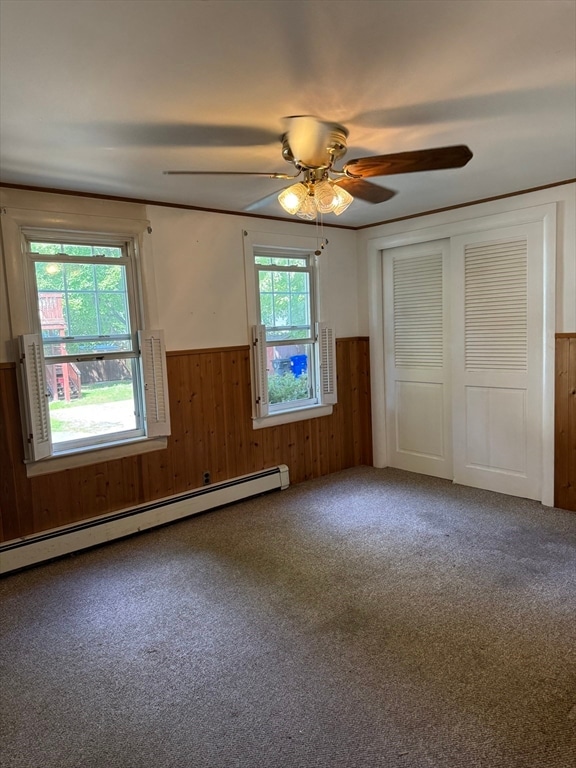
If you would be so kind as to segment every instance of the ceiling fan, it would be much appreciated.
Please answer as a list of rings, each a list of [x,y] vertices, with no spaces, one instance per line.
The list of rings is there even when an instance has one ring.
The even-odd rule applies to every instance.
[[[278,200],[286,212],[311,221],[319,214],[332,213],[339,215],[357,198],[375,204],[384,202],[395,195],[394,191],[364,180],[370,177],[463,167],[474,156],[466,145],[460,145],[357,158],[349,161],[339,170],[333,166],[346,154],[349,131],[342,125],[321,120],[312,115],[286,117],[287,129],[281,137],[283,158],[294,166],[296,174],[234,171],[193,171],[175,170],[163,171],[168,175],[248,175],[287,180],[303,176],[301,180],[280,192]]]

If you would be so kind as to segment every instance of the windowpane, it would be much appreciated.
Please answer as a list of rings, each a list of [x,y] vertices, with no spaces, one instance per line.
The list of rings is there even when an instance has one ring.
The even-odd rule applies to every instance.
[[[273,295],[270,293],[261,293],[260,298],[261,322],[267,326],[274,326],[274,308]]]
[[[97,311],[96,306],[96,297],[94,292],[81,293],[77,292],[68,292],[66,295],[66,312],[68,331],[67,335],[72,336],[95,336],[99,335],[99,328]]]
[[[274,293],[274,321],[273,325],[276,327],[287,326],[291,326],[290,317],[290,299],[289,295],[281,293]]]
[[[289,274],[290,280],[290,292],[308,292],[308,273],[294,272]]]
[[[291,319],[292,325],[301,326],[310,324],[308,298],[306,294],[291,294]]]
[[[62,264],[54,262],[37,262],[35,265],[37,287],[39,291],[51,291],[53,290],[64,291],[64,268]]]
[[[255,264],[270,265],[288,267],[299,267],[304,268],[308,266],[308,260],[306,257],[298,258],[278,257],[259,256],[255,256]]]
[[[101,338],[92,341],[84,340],[80,342],[72,341],[51,341],[55,337],[43,335],[44,347],[43,346],[45,358],[51,358],[65,356],[72,356],[74,357],[82,355],[99,356],[107,353],[120,352],[131,352],[133,348],[132,336],[125,339],[114,338],[114,339]]]
[[[261,322],[267,326],[267,336],[269,340],[285,338],[306,338],[311,336],[309,273],[303,272],[277,271],[259,271],[260,314]],[[291,331],[276,335],[282,329],[296,329],[295,335]],[[304,328],[305,332],[299,332]]]
[[[302,339],[303,340],[311,340],[311,329],[307,327],[302,329],[293,328],[282,330],[266,328],[266,341],[285,341]]]
[[[268,292],[272,292],[273,289],[272,280],[273,273],[269,271],[259,271],[259,288],[260,292],[264,291]]]
[[[306,400],[312,398],[310,374],[312,355],[312,345],[308,344],[301,345],[269,346],[267,350],[268,358],[268,387],[269,401],[271,405]]]
[[[124,292],[126,288],[125,283],[125,268],[119,265],[98,264],[94,266],[97,290],[120,291]]]
[[[85,244],[62,244],[52,243],[30,242],[28,247],[32,253],[43,255],[59,255],[89,257],[100,256],[105,256],[111,258],[119,258],[124,255],[121,247],[113,246],[105,246]]]
[[[137,429],[136,406],[133,379],[134,360],[114,359],[75,363],[46,364],[46,376],[50,403],[49,407],[53,444],[81,440],[92,442],[99,436],[130,431]]]
[[[100,335],[119,335],[129,333],[128,313],[126,303],[126,296],[122,293],[113,293],[107,292],[98,294],[98,311],[100,323]]]
[[[130,336],[131,332],[125,266],[117,264],[80,264],[42,261],[35,264],[40,322],[43,337],[101,337]],[[46,350],[47,355],[80,354],[80,347],[64,345],[58,350],[52,347]],[[105,351],[131,349],[131,345],[123,343]],[[96,353],[97,349],[87,348],[86,353]]]
[[[95,282],[94,265],[90,264],[64,264],[65,285],[67,290],[95,290]]]
[[[56,291],[52,292],[38,292],[38,306],[41,328],[43,337],[60,337],[68,335],[67,331],[68,327],[65,315],[64,295],[64,291]]]
[[[276,293],[283,292],[287,292],[289,289],[289,273],[285,272],[280,272],[276,271],[272,273],[273,275],[273,291]]]

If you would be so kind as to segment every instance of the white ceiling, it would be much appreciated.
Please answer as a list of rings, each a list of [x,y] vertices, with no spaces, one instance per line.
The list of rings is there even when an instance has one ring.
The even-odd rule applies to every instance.
[[[2,180],[6,182],[238,211],[290,183],[256,177],[178,177],[162,175],[164,169],[288,172],[292,169],[281,157],[279,139],[284,115],[309,114],[344,123],[350,130],[347,158],[467,143],[475,157],[462,169],[381,177],[370,180],[398,191],[392,200],[375,206],[357,200],[339,219],[327,215],[326,222],[358,226],[561,181],[576,177],[576,0],[218,0],[0,0],[1,47],[0,124]],[[285,215],[274,197],[257,212],[273,216]]]

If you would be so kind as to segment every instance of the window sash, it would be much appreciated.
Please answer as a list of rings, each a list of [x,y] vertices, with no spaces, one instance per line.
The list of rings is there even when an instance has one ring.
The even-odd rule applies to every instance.
[[[138,350],[122,350],[99,353],[77,353],[65,355],[47,355],[43,349],[44,358],[47,364],[69,363],[72,362],[76,363],[97,361],[109,359],[123,359],[138,358]],[[49,340],[41,339],[42,346],[43,348],[52,342]]]
[[[292,346],[295,344],[313,344],[317,341],[315,335],[311,333],[311,334],[305,337],[294,336],[276,340],[266,338],[266,346]],[[272,328],[269,326],[265,326],[267,337],[270,332],[282,332],[283,328],[277,329]],[[309,330],[307,327],[305,330]]]
[[[303,273],[311,273],[312,269],[311,265],[305,266],[279,266],[271,264],[267,265],[260,264],[256,263],[255,266],[257,272],[280,272]]]
[[[311,398],[286,401],[282,403],[269,404],[268,409],[269,414],[280,413],[299,410],[303,408],[307,408],[319,404],[319,400],[316,396]]]
[[[73,232],[69,229],[53,228],[48,224],[42,227],[30,226],[24,224],[21,229],[26,238],[27,243],[70,245],[86,245],[106,247],[123,248],[132,237],[133,230],[129,227],[126,232],[118,231],[92,231],[81,226]],[[32,253],[40,258],[51,257],[58,258],[62,257],[69,258],[70,254],[41,254],[37,251]],[[72,255],[73,259],[80,258],[89,259],[102,258],[99,256],[94,256]],[[116,261],[127,256],[116,257],[104,256],[103,258],[112,259]],[[139,226],[136,231],[141,231]]]
[[[261,264],[255,263],[255,273],[257,308],[257,324],[264,324],[262,313],[262,295],[302,295],[307,296],[307,313],[309,322],[299,325],[281,326],[266,324],[266,334],[273,333],[286,333],[291,331],[302,330],[308,331],[307,337],[288,336],[283,339],[267,339],[267,344],[277,345],[283,342],[288,344],[295,343],[316,342],[314,331],[316,320],[315,269],[311,262],[311,258],[309,254],[297,257],[293,255],[277,253],[273,256],[263,253],[255,253],[255,259],[259,257],[286,258],[305,258],[307,262],[306,266],[299,267],[295,266],[278,266],[271,264]],[[260,272],[276,273],[280,274],[287,273],[308,274],[308,292],[292,291],[285,292],[265,291],[260,290]]]
[[[290,269],[306,269],[310,264],[310,254],[308,250],[298,250],[290,253],[282,249],[274,249],[270,252],[260,247],[254,250],[253,259],[257,268],[265,268],[274,267]],[[286,264],[283,265],[272,263],[274,260],[283,261],[301,262],[300,263]],[[268,258],[271,261],[261,261]]]
[[[31,300],[36,309],[33,313],[33,332],[42,336],[42,329],[40,317],[40,293],[46,292],[38,287],[35,264],[48,262],[97,266],[101,265],[116,268],[120,266],[124,268],[125,291],[117,291],[119,295],[126,296],[127,315],[129,334],[75,335],[58,338],[71,343],[79,343],[92,341],[127,340],[131,342],[129,351],[137,355],[137,341],[135,329],[142,327],[140,303],[137,299],[139,295],[136,272],[134,268],[135,250],[135,242],[133,238],[96,235],[84,233],[73,238],[68,237],[69,233],[61,231],[36,231],[23,227],[22,232],[26,253],[30,267],[28,271],[30,284]],[[75,240],[74,245],[87,245],[120,248],[123,255],[119,257],[107,256],[81,256],[62,254],[41,254],[30,250],[30,242],[68,244],[71,240]],[[43,337],[43,344],[55,344],[54,337]],[[99,293],[88,290],[62,291],[66,293]],[[75,360],[85,354],[76,352],[68,355]],[[127,350],[120,350],[112,354],[126,354]],[[89,351],[87,355],[94,356],[95,352]],[[47,355],[51,360],[55,360],[55,356]]]
[[[139,370],[134,370],[133,386],[135,410],[138,426],[134,429],[98,435],[76,440],[59,442],[56,449],[52,440],[45,368],[46,364],[42,351],[41,339],[38,334],[29,334],[19,337],[20,359],[22,371],[21,382],[25,406],[27,461],[36,461],[73,452],[90,450],[113,444],[121,445],[143,437],[153,438],[169,435],[171,430],[169,408],[165,345],[163,331],[139,331],[140,354],[131,356]]]
[[[328,323],[316,323],[316,330],[313,340],[306,343],[313,348],[310,356],[308,373],[312,394],[310,398],[282,402],[273,404],[269,402],[268,383],[268,362],[266,352],[269,347],[280,346],[273,343],[265,343],[266,327],[262,324],[252,327],[253,345],[253,372],[255,412],[256,418],[262,418],[269,415],[301,410],[315,406],[337,404],[336,349],[334,328]]]
[[[130,262],[130,257],[127,255],[117,257],[105,256],[91,256],[93,257],[79,255],[75,256],[64,254],[41,254],[37,252],[31,251],[27,247],[26,252],[27,257],[33,262],[45,262],[52,261],[65,264],[70,263],[74,264],[76,263],[86,265],[97,265],[108,264],[118,266],[125,265]],[[31,241],[27,234],[26,238],[27,246]],[[45,243],[51,242],[46,239]]]
[[[103,431],[96,434],[82,436],[66,440],[55,441],[55,429],[51,426],[51,441],[52,455],[57,456],[63,453],[85,449],[95,448],[104,445],[129,441],[146,436],[146,426],[144,417],[142,388],[140,380],[137,356],[132,355],[126,358],[121,356],[113,356],[114,360],[129,359],[134,362],[130,365],[131,373],[130,383],[132,396],[130,401],[133,405],[134,426],[107,432]],[[52,416],[58,421],[59,410],[51,411],[48,404],[48,413],[51,422]],[[60,364],[52,359],[44,360],[44,366],[56,366]],[[90,360],[73,360],[78,363],[87,362],[94,362],[94,357]],[[61,363],[70,364],[70,358],[64,358]],[[101,407],[105,409],[105,404]]]

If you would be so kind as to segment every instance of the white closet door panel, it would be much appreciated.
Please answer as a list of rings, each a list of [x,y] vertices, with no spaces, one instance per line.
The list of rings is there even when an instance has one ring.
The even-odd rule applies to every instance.
[[[466,391],[466,453],[469,466],[492,471],[516,474],[525,477],[527,472],[526,451],[527,434],[526,389],[467,386]]]
[[[454,482],[530,498],[540,498],[541,482],[542,259],[542,233],[540,223],[451,238],[452,269],[453,413]]]
[[[441,477],[452,477],[450,409],[450,387],[446,380],[448,353],[447,283],[445,264],[448,252],[446,240],[392,249],[384,252],[384,316],[387,418],[389,463],[394,467]]]
[[[408,381],[396,381],[396,452],[408,455],[443,460],[445,459],[445,450],[443,430],[444,413],[443,398],[443,383]]]

